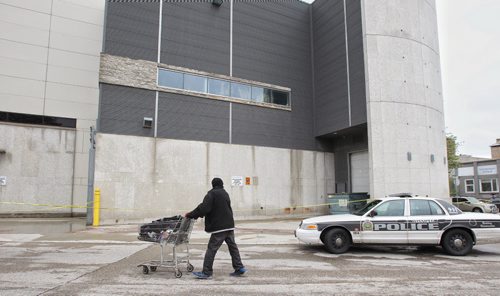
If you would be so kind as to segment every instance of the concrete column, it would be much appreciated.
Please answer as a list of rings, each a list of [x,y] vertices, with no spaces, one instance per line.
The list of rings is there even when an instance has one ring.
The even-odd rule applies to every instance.
[[[370,190],[375,198],[398,192],[411,192],[415,194],[442,197],[449,196],[447,173],[446,146],[437,27],[435,5],[434,1],[414,0],[404,0],[400,1],[382,0],[378,1],[362,0],[363,33],[365,57],[365,72],[367,92],[367,104],[370,174]]]

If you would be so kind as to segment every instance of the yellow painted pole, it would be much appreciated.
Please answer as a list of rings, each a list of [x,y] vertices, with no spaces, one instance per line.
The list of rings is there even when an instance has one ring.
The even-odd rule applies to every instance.
[[[97,187],[94,191],[93,213],[93,226],[99,226],[99,222],[100,222],[99,218],[100,212],[100,189],[98,188]]]

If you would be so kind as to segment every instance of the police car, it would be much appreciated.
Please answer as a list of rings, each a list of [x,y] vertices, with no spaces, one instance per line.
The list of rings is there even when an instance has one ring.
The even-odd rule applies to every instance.
[[[500,216],[495,214],[479,213],[464,213],[449,202],[441,199],[421,197],[390,197],[371,201],[363,208],[351,214],[320,216],[303,220],[295,231],[295,235],[300,241],[310,244],[323,244],[329,252],[336,254],[344,253],[354,244],[421,245],[441,245],[446,252],[451,255],[462,256],[468,254],[476,244],[490,242],[500,242]]]

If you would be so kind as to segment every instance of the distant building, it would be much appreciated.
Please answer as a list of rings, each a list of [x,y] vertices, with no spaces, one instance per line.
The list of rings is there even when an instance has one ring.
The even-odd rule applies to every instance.
[[[460,155],[460,165],[455,174],[455,184],[457,188],[458,195],[463,196],[473,196],[477,198],[486,199],[490,198],[495,193],[498,197],[499,188],[500,156],[500,139],[497,139],[495,144],[491,145],[491,159],[473,157],[469,155]]]

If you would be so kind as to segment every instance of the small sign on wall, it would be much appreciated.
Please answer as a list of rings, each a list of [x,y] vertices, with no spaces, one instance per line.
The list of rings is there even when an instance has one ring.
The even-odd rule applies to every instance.
[[[477,167],[478,173],[478,175],[493,175],[497,174],[497,166],[495,165],[487,165],[485,166],[479,166]]]
[[[251,178],[250,177],[246,177],[245,180],[245,185],[251,185]]]
[[[0,186],[6,186],[7,182],[7,177],[5,176],[0,176]]]
[[[243,183],[243,177],[241,176],[232,176],[231,179],[231,186],[241,186],[245,185]]]
[[[339,206],[342,207],[347,207],[348,205],[348,200],[346,199],[341,199],[337,200],[339,201]]]

